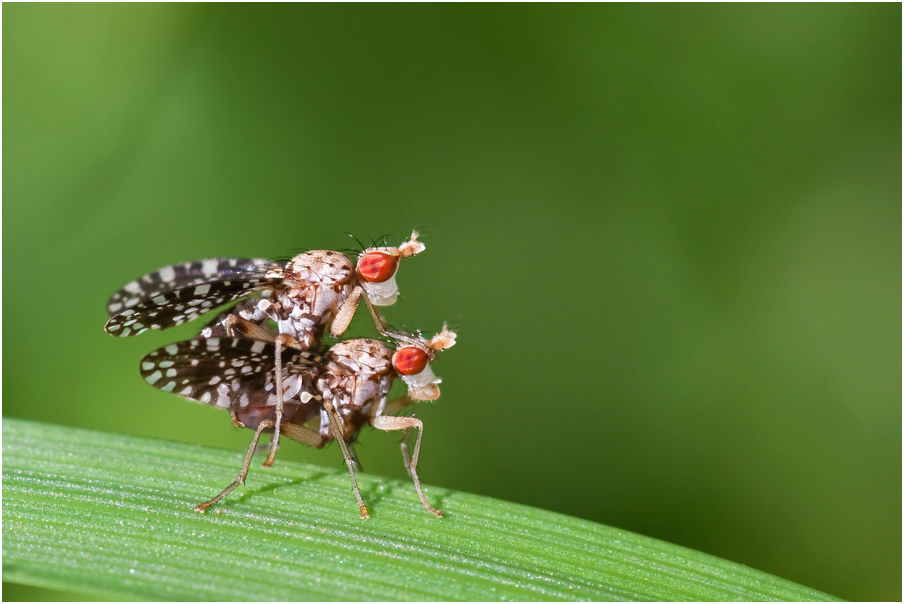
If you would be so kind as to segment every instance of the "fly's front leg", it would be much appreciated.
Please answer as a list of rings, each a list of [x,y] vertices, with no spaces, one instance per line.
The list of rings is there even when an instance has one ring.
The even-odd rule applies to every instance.
[[[354,469],[355,462],[344,439],[338,416],[331,402],[325,399],[324,402],[324,409],[326,410],[332,432],[335,439],[339,444],[349,471],[350,478],[355,496],[363,519],[369,519],[369,514],[358,487]]]
[[[411,468],[412,466],[412,460],[410,456],[407,444],[412,432],[412,428],[406,429],[403,437],[400,443],[400,447],[406,469],[410,477],[414,478]]]
[[[219,502],[245,481],[247,476],[254,452],[261,435],[264,430],[273,426],[272,420],[264,420],[258,427],[246,453],[241,470],[236,480],[228,486],[219,494],[215,497],[197,506],[194,510],[203,513],[210,507]]]
[[[385,319],[379,311],[375,308],[366,295],[365,290],[360,286],[356,286],[342,304],[339,309],[331,327],[331,334],[337,337],[344,333],[353,318],[359,302],[362,296],[374,321],[377,331],[384,336],[386,332],[386,323]]]
[[[418,429],[418,436],[415,445],[413,457],[408,461],[406,458],[406,466],[415,486],[418,495],[422,503],[427,510],[439,518],[442,517],[442,512],[432,507],[427,500],[422,490],[416,469],[423,431],[423,424],[421,420],[411,417],[378,416],[371,419],[371,425],[377,429],[387,431]],[[407,457],[407,443],[403,450],[403,456]]]
[[[394,416],[406,407],[413,404],[413,415],[417,410],[417,402],[407,396],[402,396],[388,402],[383,410],[379,412],[381,416]],[[401,451],[406,470],[411,477],[411,468],[411,459],[408,448],[408,444],[413,428],[407,428],[400,443]]]
[[[338,337],[347,329],[355,313],[359,301],[364,292],[363,288],[356,286],[348,297],[341,304],[332,323],[330,330],[332,335]]]
[[[387,331],[387,323],[380,310],[372,304],[369,297],[364,294],[364,299],[367,307],[372,317],[378,332],[382,335],[386,335]]]
[[[282,419],[284,404],[284,389],[282,369],[282,349],[288,347],[301,348],[297,340],[285,334],[279,334],[275,339],[275,373],[277,401],[275,411],[276,418],[274,426],[274,433],[271,440],[269,454],[263,464],[266,467],[270,467],[274,460],[279,444],[279,439],[281,431]]]

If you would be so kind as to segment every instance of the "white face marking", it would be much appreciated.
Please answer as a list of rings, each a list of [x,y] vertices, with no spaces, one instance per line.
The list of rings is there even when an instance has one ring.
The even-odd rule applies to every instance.
[[[217,273],[219,262],[215,259],[211,259],[203,261],[202,266],[202,270],[205,276],[208,277],[212,276]]]
[[[212,286],[209,284],[204,284],[196,287],[193,293],[197,296],[206,295]]]
[[[152,385],[156,383],[162,376],[162,373],[159,371],[157,371],[152,374],[148,376],[145,378],[148,383]]]
[[[173,266],[168,266],[160,269],[159,274],[162,281],[167,282],[171,282],[175,277],[175,272]]]

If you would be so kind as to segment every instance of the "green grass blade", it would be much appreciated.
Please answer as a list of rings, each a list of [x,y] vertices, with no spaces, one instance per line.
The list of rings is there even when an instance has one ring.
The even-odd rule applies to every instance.
[[[422,509],[411,484],[362,475],[359,479],[373,518],[360,520],[345,471],[283,461],[266,471],[256,463],[248,481],[220,506],[222,513],[197,514],[192,508],[232,480],[241,462],[241,453],[9,419],[3,420],[3,580],[109,598],[167,600],[831,600],[826,594],[725,560],[599,524],[489,498],[428,487],[427,496],[448,514],[439,521]]]

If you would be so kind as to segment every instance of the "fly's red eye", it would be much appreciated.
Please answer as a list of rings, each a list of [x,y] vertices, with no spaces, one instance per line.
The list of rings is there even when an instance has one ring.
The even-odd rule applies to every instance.
[[[398,372],[404,375],[414,375],[423,371],[426,367],[429,361],[427,353],[416,347],[406,347],[397,351],[393,359],[393,363]]]
[[[357,268],[358,272],[366,281],[378,283],[387,281],[395,274],[397,267],[397,259],[390,255],[382,252],[370,252],[360,257]]]

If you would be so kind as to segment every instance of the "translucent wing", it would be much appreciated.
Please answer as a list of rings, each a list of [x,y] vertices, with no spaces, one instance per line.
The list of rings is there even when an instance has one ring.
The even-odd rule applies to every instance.
[[[161,390],[175,393],[195,401],[233,410],[242,407],[276,405],[275,376],[275,348],[273,344],[258,340],[238,338],[196,338],[166,346],[150,353],[142,359],[140,369],[142,377],[151,385]],[[313,373],[321,357],[311,353],[289,349],[282,352],[284,377],[285,401],[301,397],[312,388]]]
[[[228,280],[214,281],[185,287],[160,293],[152,297],[138,301],[109,319],[105,326],[105,330],[112,335],[119,337],[134,335],[150,329],[165,329],[192,320],[214,308],[265,289],[277,287],[282,284],[282,278],[243,273],[235,276]]]
[[[239,281],[252,277],[262,277],[274,264],[265,259],[231,258],[220,258],[203,260],[167,266],[129,283],[112,295],[107,304],[107,310],[110,316],[114,316],[122,311],[166,292],[171,292],[198,285],[218,281]]]

